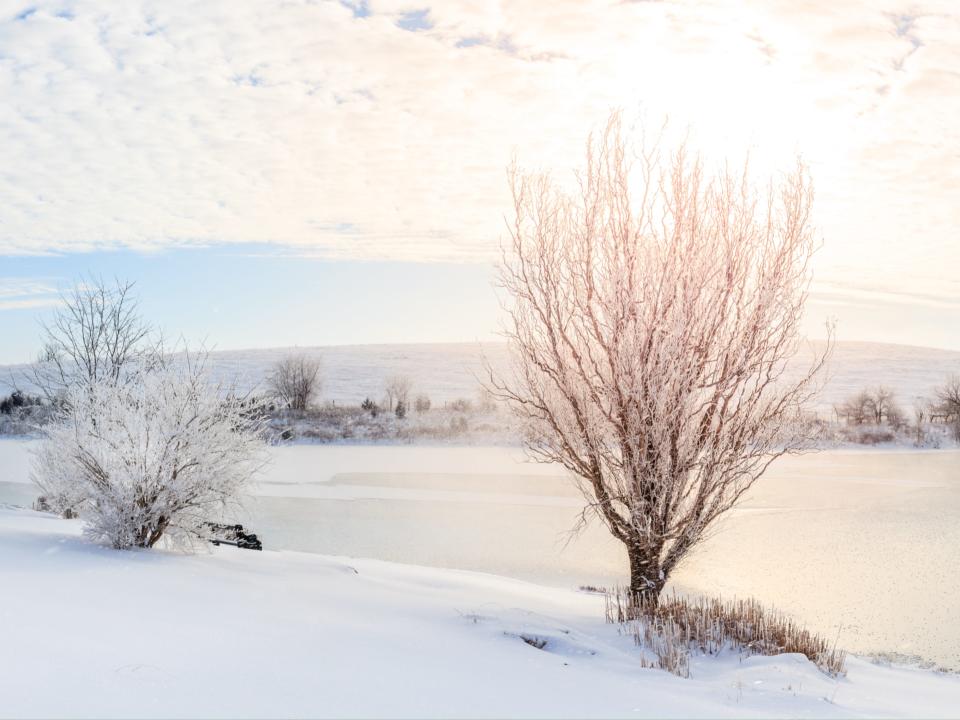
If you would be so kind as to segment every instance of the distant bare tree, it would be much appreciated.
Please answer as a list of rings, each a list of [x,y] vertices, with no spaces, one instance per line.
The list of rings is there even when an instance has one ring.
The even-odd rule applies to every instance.
[[[92,278],[61,294],[61,305],[50,321],[42,326],[43,349],[32,369],[32,380],[49,399],[62,396],[67,387],[75,383],[91,383],[103,380],[118,380],[122,372],[135,361],[138,367],[163,358],[159,340],[152,337],[151,328],[140,316],[137,301],[133,294],[134,283],[117,280],[110,286],[100,279]]]
[[[952,418],[960,416],[960,376],[955,375],[950,377],[940,386],[936,389],[936,398],[939,410]]]
[[[385,385],[385,402],[388,411],[394,411],[396,402],[402,402],[406,405],[408,404],[409,396],[413,386],[412,380],[407,375],[394,375],[387,379]]]
[[[873,419],[875,406],[873,398],[868,391],[864,390],[853,396],[837,407],[837,414],[845,419],[847,424],[858,425],[862,425],[869,422]]]
[[[300,411],[306,410],[321,388],[320,371],[320,360],[301,354],[285,356],[275,364],[268,380],[271,392],[290,409]]]
[[[415,398],[414,407],[417,413],[420,414],[424,413],[430,410],[431,406],[431,402],[430,397],[424,394],[420,394]]]
[[[456,412],[465,413],[471,412],[473,408],[473,404],[471,400],[467,398],[458,398],[446,404],[448,408]]]
[[[882,385],[872,390],[863,390],[836,408],[838,416],[845,418],[848,424],[857,425],[871,424],[880,425],[886,423],[895,428],[902,426],[904,419],[903,413],[895,400],[895,393]]]
[[[893,429],[898,431],[904,428],[908,423],[905,413],[898,403],[893,402],[888,405],[885,411],[884,418],[886,423]]]
[[[924,435],[923,429],[924,423],[928,416],[928,408],[925,402],[917,402],[914,406],[914,416],[916,435],[916,443],[918,446],[922,444]]]
[[[894,400],[895,395],[892,390],[883,386],[878,386],[872,394],[872,405],[874,420],[878,426],[887,420],[890,424],[896,424],[890,421],[900,416],[900,411],[896,406]]]
[[[960,376],[955,375],[948,378],[936,391],[937,412],[944,420],[952,425],[955,440],[960,441]]]
[[[505,334],[512,352],[513,374],[503,378],[488,367],[490,389],[527,425],[526,448],[536,460],[560,464],[572,472],[588,501],[583,520],[594,512],[626,549],[630,566],[630,586],[633,596],[657,599],[671,573],[721,515],[731,508],[778,457],[810,446],[812,428],[802,421],[802,407],[817,389],[815,379],[832,344],[799,379],[790,379],[783,370],[799,348],[799,325],[809,282],[808,264],[817,244],[809,221],[813,189],[802,165],[759,194],[743,174],[723,169],[713,176],[683,147],[668,155],[646,146],[633,161],[621,132],[621,117],[615,113],[600,136],[588,141],[586,166],[572,195],[546,175],[524,174],[514,165],[508,172],[514,205],[499,278],[510,299]]]

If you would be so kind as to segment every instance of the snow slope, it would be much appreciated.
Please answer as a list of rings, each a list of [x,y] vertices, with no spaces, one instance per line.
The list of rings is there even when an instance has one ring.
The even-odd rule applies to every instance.
[[[382,398],[385,378],[397,374],[407,375],[414,380],[414,394],[426,392],[437,404],[463,397],[475,399],[478,389],[478,376],[482,376],[481,353],[486,354],[494,368],[502,369],[507,366],[506,346],[501,343],[463,343],[459,344],[413,344],[279,348],[213,352],[211,358],[212,371],[221,378],[237,381],[245,388],[261,385],[275,362],[286,354],[294,352],[321,357],[323,365],[323,399],[357,406],[365,397]],[[931,397],[934,388],[950,373],[960,374],[960,352],[899,345],[840,341],[835,348],[826,385],[817,405],[825,410],[865,388],[882,384],[893,388],[906,410],[917,397]],[[22,366],[0,367],[0,386],[16,384],[29,391],[30,384]],[[803,351],[794,364],[795,372],[809,365],[811,352]]]
[[[80,524],[25,510],[0,507],[0,717],[297,717],[306,716],[539,717],[760,716],[858,717],[955,716],[960,703],[960,678],[913,669],[880,666],[852,658],[846,679],[830,680],[801,656],[701,658],[694,663],[690,681],[638,666],[636,649],[602,620],[601,599],[595,595],[548,588],[489,575],[285,552],[244,552],[224,547],[195,557],[162,552],[116,552],[80,539]],[[543,651],[524,643],[521,633],[548,641]]]
[[[437,404],[463,397],[475,399],[483,372],[484,353],[494,368],[501,371],[508,367],[507,349],[503,343],[464,344],[435,344],[336,346],[301,349],[307,354],[320,356],[323,363],[324,397],[339,403],[358,404],[367,395],[376,399],[382,397],[385,378],[395,374],[407,375],[414,380],[414,393],[426,392]],[[895,390],[900,403],[907,407],[918,397],[932,398],[934,388],[951,373],[960,374],[960,352],[899,345],[840,341],[835,346],[823,390],[817,402],[818,407],[827,409],[865,388],[883,384]],[[289,349],[226,351],[214,353],[212,360],[214,371],[222,377],[241,378],[244,384],[255,384],[268,375],[273,364],[286,353],[302,351]],[[807,368],[814,353],[823,346],[816,343],[799,354],[790,370],[796,374]]]

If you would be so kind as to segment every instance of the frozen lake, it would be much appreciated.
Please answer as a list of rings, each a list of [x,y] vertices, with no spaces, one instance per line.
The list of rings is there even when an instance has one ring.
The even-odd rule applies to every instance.
[[[733,596],[752,596],[791,613],[853,651],[913,654],[960,669],[960,451],[891,452],[827,452],[781,460],[675,577],[677,589]],[[241,520],[260,535],[267,549],[287,549],[491,572],[554,585],[609,584],[625,580],[625,558],[619,546],[596,525],[574,539],[568,534],[583,504],[570,482],[553,468],[524,463],[520,451],[504,448],[464,447],[300,445],[274,449],[271,466]],[[28,482],[28,443],[4,439],[0,443],[0,502],[29,504],[35,494]]]

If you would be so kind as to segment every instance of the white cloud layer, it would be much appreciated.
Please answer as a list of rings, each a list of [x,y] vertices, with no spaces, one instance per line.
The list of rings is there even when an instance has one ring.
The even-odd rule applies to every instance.
[[[45,308],[59,305],[61,301],[57,288],[54,284],[44,279],[6,278],[0,276],[0,310]]]
[[[493,255],[506,207],[504,168],[515,149],[525,164],[569,168],[578,162],[584,135],[613,105],[694,125],[697,140],[708,153],[736,154],[749,144],[768,166],[802,150],[818,185],[818,218],[826,241],[817,267],[825,292],[901,292],[937,302],[960,301],[960,7],[955,2],[754,0],[750,2],[436,2],[313,2],[306,0],[164,0],[7,2],[0,13],[0,253],[21,253],[226,242],[275,243],[316,255],[405,259],[479,259]]]

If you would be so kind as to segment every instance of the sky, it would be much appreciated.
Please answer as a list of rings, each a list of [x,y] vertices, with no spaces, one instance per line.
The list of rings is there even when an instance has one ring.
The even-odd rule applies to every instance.
[[[709,157],[739,159],[747,150],[762,173],[787,166],[797,153],[808,163],[816,186],[815,218],[821,239],[805,328],[815,337],[828,316],[838,320],[838,338],[960,348],[960,3],[838,0],[705,2],[388,2],[182,0],[0,0],[0,358],[0,362],[26,361],[37,352],[37,323],[56,306],[57,292],[91,274],[135,280],[147,316],[168,334],[227,348],[407,341],[470,341],[492,337],[500,310],[490,280],[508,204],[505,167],[514,156],[524,165],[566,175],[581,162],[585,137],[613,108],[689,130],[693,143]]]
[[[78,261],[94,270],[109,286],[115,279],[133,278],[140,311],[169,340],[215,349],[381,343],[472,342],[490,339],[491,333],[479,331],[497,325],[496,304],[489,303],[494,268],[482,263],[422,263],[367,260],[309,261],[273,252],[271,248],[222,246],[210,248],[174,249],[148,254],[130,250],[95,252],[83,257],[71,254],[49,257],[21,256],[2,260],[10,275],[0,285],[0,324],[4,339],[0,347],[0,364],[32,360],[38,353],[40,323],[56,309],[60,291],[77,280],[85,283],[90,276],[73,277]],[[16,278],[34,278],[18,285]]]

